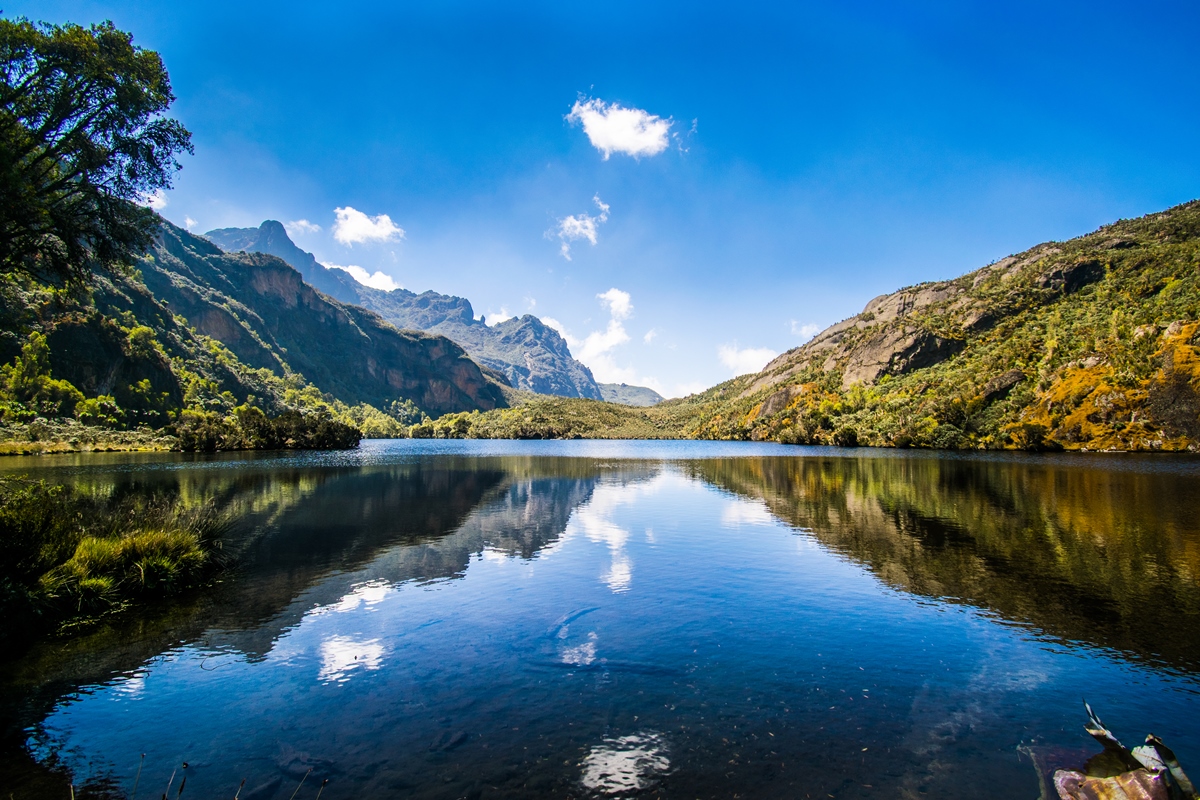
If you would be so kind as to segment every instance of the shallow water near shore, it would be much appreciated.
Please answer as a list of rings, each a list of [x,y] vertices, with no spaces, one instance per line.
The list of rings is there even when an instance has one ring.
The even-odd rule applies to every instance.
[[[1128,745],[1153,730],[1175,750],[1185,768],[1200,772],[1200,460],[1184,457],[929,453],[701,442],[451,442],[368,441],[356,452],[221,455],[92,454],[6,459],[0,469],[108,492],[166,492],[228,508],[235,519],[224,545],[239,565],[216,586],[171,604],[133,612],[82,637],[43,644],[3,670],[3,708],[10,741],[99,795],[129,795],[145,752],[138,796],[159,796],[179,764],[188,761],[186,797],[232,796],[270,798],[313,797],[328,778],[322,797],[1038,797],[1037,776],[1021,746],[1066,763],[1097,749],[1082,730],[1084,696]]]

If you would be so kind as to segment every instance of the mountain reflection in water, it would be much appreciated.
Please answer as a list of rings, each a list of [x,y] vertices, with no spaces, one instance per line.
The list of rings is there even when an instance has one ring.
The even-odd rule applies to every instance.
[[[908,593],[973,605],[1063,639],[1119,649],[1131,655],[1193,670],[1200,668],[1200,524],[1194,473],[1115,471],[1079,462],[979,460],[925,458],[903,459],[841,457],[823,459],[753,458],[695,462],[687,466],[688,473],[720,488],[762,501],[777,518],[809,532],[823,545],[864,565],[888,585]]]
[[[707,458],[720,447],[704,443],[651,458],[637,448],[596,458],[582,443],[543,443],[509,456],[469,442],[443,454],[430,442],[374,444],[357,463],[343,455],[187,460],[84,458],[42,473],[99,493],[157,492],[227,507],[236,519],[224,542],[239,566],[215,587],[175,603],[124,616],[84,636],[44,644],[5,669],[2,697],[7,733],[2,765],[16,788],[50,785],[20,760],[22,751],[86,785],[81,797],[128,793],[142,751],[153,781],[188,759],[190,795],[222,795],[249,777],[243,797],[287,798],[307,771],[331,782],[322,797],[751,796],[919,797],[930,796],[1035,797],[1033,769],[1017,761],[1016,746],[1034,740],[1060,748],[1087,747],[1078,731],[1078,697],[1084,691],[1114,728],[1161,733],[1187,764],[1200,758],[1198,670],[1200,666],[1200,531],[1190,507],[1200,476],[1189,464],[1068,458],[967,458],[754,446],[745,457]]]

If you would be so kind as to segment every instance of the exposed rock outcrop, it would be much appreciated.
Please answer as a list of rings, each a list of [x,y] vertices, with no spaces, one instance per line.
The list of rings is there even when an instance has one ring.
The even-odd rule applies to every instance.
[[[898,375],[943,361],[961,350],[962,341],[932,331],[913,320],[932,309],[947,306],[962,296],[966,289],[957,281],[935,284],[926,284],[875,298],[869,302],[860,314],[826,329],[805,345],[785,352],[767,365],[744,394],[749,395],[775,384],[784,383],[817,363],[824,372],[842,371],[842,387],[846,388],[857,383],[872,384],[884,375]],[[977,325],[984,314],[980,311],[974,319]]]

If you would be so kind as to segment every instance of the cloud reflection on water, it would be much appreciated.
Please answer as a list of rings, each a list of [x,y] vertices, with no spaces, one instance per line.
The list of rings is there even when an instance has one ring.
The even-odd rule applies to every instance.
[[[345,613],[355,611],[362,607],[369,609],[377,605],[395,591],[395,587],[389,582],[384,580],[372,580],[354,586],[351,591],[344,595],[336,602],[317,607],[310,613],[315,616],[330,613]]]
[[[628,591],[632,584],[634,563],[626,549],[631,534],[628,528],[618,524],[614,519],[618,507],[633,504],[641,498],[657,494],[669,480],[679,481],[679,476],[659,474],[649,481],[634,483],[605,483],[597,485],[590,499],[576,510],[570,520],[567,530],[568,535],[580,529],[590,541],[607,545],[611,554],[611,562],[608,569],[601,575],[601,579],[613,593],[618,594]]]
[[[598,635],[594,631],[589,633],[586,641],[574,647],[564,647],[561,652],[561,661],[565,664],[577,666],[588,666],[596,661]],[[564,626],[560,634],[560,638],[565,638],[568,627]]]
[[[323,641],[321,645],[321,667],[318,677],[320,681],[327,683],[343,683],[349,680],[352,672],[360,668],[369,671],[377,670],[382,666],[384,649],[379,639],[358,641],[350,637],[335,635]]]
[[[764,502],[743,500],[739,499],[732,501],[726,505],[722,512],[721,519],[722,526],[726,528],[736,528],[745,525],[774,525],[778,524],[776,517],[772,514]]]
[[[586,789],[603,794],[614,795],[646,789],[653,784],[656,778],[667,772],[670,767],[666,743],[660,734],[652,732],[641,732],[627,736],[605,738],[601,744],[593,746],[581,765],[583,769],[581,782]]]

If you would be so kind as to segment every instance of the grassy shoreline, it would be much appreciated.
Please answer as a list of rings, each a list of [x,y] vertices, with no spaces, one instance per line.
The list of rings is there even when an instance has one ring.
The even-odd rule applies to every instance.
[[[178,497],[158,495],[116,496],[88,492],[23,477],[4,477],[0,479],[0,613],[7,623],[0,631],[0,653],[12,656],[40,637],[72,631],[135,605],[154,602],[202,586],[226,566],[221,539],[226,521],[210,504],[188,505]]]
[[[79,452],[114,452],[163,451],[178,449],[178,441],[176,437],[161,431],[147,429],[119,430],[85,425],[73,420],[57,420],[39,419],[32,422],[0,426],[0,455],[36,455]]]

